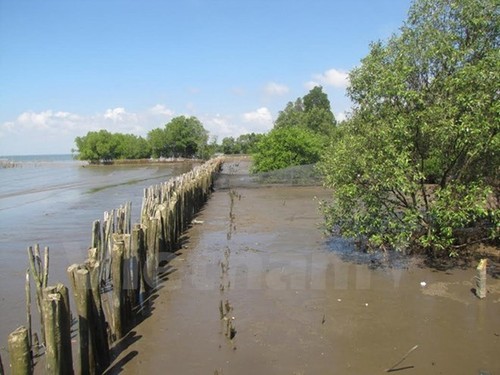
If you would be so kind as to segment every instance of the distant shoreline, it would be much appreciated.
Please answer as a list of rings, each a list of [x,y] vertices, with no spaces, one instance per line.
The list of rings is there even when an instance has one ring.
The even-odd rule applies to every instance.
[[[117,165],[128,165],[149,164],[180,163],[189,162],[202,163],[205,161],[201,159],[179,158],[158,158],[156,159],[150,158],[146,159],[116,159],[97,163],[93,163],[86,161],[82,160],[82,162],[87,162],[86,166],[96,166]]]

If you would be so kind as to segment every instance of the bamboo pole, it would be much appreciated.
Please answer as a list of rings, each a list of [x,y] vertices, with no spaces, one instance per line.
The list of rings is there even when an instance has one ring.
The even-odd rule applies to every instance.
[[[45,329],[42,310],[43,290],[47,285],[48,281],[49,259],[49,249],[47,246],[45,249],[44,264],[42,264],[40,253],[40,248],[37,243],[34,248],[28,246],[28,256],[30,265],[31,273],[32,274],[36,289],[36,296],[38,311],[39,311],[40,321],[41,336],[42,344],[45,344]]]
[[[113,319],[112,330],[115,340],[118,340],[122,338],[124,331],[123,322],[123,277],[123,261],[125,244],[121,235],[114,235],[114,242],[112,252],[111,273],[111,277],[113,285]]]
[[[132,319],[132,310],[133,306],[132,301],[133,297],[132,294],[133,286],[132,282],[131,265],[131,234],[124,234],[122,238],[124,243],[123,259],[122,278],[122,297],[123,299],[122,314],[124,330],[125,331],[129,329]]]
[[[33,359],[33,353],[32,346],[33,348],[32,339],[32,330],[31,307],[31,301],[30,272],[29,267],[26,271],[25,282],[25,287],[26,309],[26,316],[28,335],[28,340],[30,351],[30,355],[32,361]]]
[[[99,220],[95,220],[92,224],[92,231],[91,248],[95,248],[98,249],[97,251],[98,255],[101,250],[101,229],[100,222]]]
[[[44,258],[43,269],[42,284],[42,288],[46,288],[48,284],[49,270],[49,247],[45,247],[44,250]]]
[[[129,298],[134,308],[139,304],[140,299],[141,283],[141,272],[143,263],[141,254],[142,254],[144,245],[143,244],[143,232],[141,224],[135,224],[132,230],[131,239],[130,260],[131,284],[131,288],[129,291]]]
[[[8,338],[8,344],[10,357],[11,369],[12,375],[24,375],[28,374],[30,375],[33,373],[28,336],[28,331],[26,327],[22,326],[11,333]]]
[[[58,326],[61,343],[61,356],[63,367],[62,372],[69,375],[73,371],[72,356],[71,333],[71,313],[68,288],[61,283],[57,283],[55,287],[47,287],[44,291],[45,295],[51,293],[56,293],[60,296],[61,302],[60,317],[59,315]]]
[[[44,296],[43,305],[43,310],[45,327],[46,341],[46,349],[45,353],[46,365],[46,373],[51,374],[72,374],[72,357],[64,354],[68,352],[62,347],[71,345],[70,339],[63,335],[66,317],[63,296],[59,293],[49,293]]]
[[[476,280],[476,296],[481,299],[486,298],[487,292],[486,279],[487,281],[487,259],[481,259],[476,269],[477,273]]]
[[[79,340],[80,342],[78,355],[79,365],[79,370],[80,374],[89,374],[91,365],[90,359],[89,326],[89,294],[90,286],[89,273],[87,269],[83,268],[76,264],[72,264],[67,271],[72,286],[76,308],[77,308],[79,325]]]
[[[92,297],[90,301],[90,313],[89,330],[94,349],[95,347],[94,359],[96,366],[96,373],[100,373],[110,365],[110,356],[106,320],[102,306],[100,290],[99,284],[100,264],[98,261],[89,259],[86,263],[87,270],[89,271],[90,281],[90,290]]]

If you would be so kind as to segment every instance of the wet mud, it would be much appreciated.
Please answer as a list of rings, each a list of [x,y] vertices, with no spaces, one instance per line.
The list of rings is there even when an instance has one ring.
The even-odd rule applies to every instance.
[[[390,371],[402,374],[500,374],[500,280],[488,277],[488,297],[478,300],[473,293],[475,269],[453,269],[442,272],[425,267],[417,260],[399,259],[384,266],[373,266],[373,262],[353,261],[343,257],[345,243],[325,237],[321,228],[322,217],[318,211],[318,199],[327,199],[330,193],[318,187],[271,186],[258,188],[228,186],[217,190],[186,235],[182,248],[164,268],[163,280],[151,303],[151,313],[127,335],[119,347],[118,355],[108,373],[135,374],[375,374]]]

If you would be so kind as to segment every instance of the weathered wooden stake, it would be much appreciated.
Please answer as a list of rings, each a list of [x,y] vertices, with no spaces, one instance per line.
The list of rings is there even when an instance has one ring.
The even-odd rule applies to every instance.
[[[79,318],[79,338],[80,342],[79,351],[79,369],[81,374],[89,374],[91,365],[90,361],[89,334],[89,296],[90,286],[89,273],[87,269],[83,268],[76,264],[72,264],[67,270],[68,276],[71,282],[76,306]]]
[[[98,255],[101,250],[101,229],[100,222],[99,220],[95,220],[92,224],[92,231],[91,248],[95,248],[98,249],[97,254],[98,252]]]
[[[122,289],[123,299],[122,304],[123,331],[125,332],[130,326],[132,319],[132,298],[133,284],[131,270],[131,234],[124,234],[122,237],[124,244],[123,260],[122,273]]]
[[[143,263],[143,259],[142,255],[144,246],[144,233],[142,229],[141,224],[135,224],[131,234],[130,265],[131,278],[132,288],[129,292],[132,305],[135,307],[138,305],[140,300],[141,284],[142,275],[141,274]]]
[[[51,293],[45,295],[43,302],[43,309],[45,329],[46,339],[46,349],[45,353],[46,367],[46,373],[51,374],[73,374],[71,355],[67,356],[66,348],[63,349],[64,346],[71,346],[70,338],[64,337],[63,333],[66,325],[65,319],[67,315],[65,312],[64,300],[60,293]]]
[[[114,235],[114,243],[112,251],[111,270],[111,277],[113,285],[113,318],[112,331],[117,341],[122,338],[124,332],[123,321],[123,309],[122,311],[123,303],[123,261],[125,245],[121,235]]]
[[[22,326],[11,333],[8,338],[8,343],[10,358],[12,375],[21,375],[32,374],[33,372],[30,350],[28,336],[28,331],[26,327]]]
[[[485,298],[487,294],[487,288],[486,284],[487,274],[487,259],[481,259],[476,269],[477,270],[476,283],[476,296],[481,299]]]
[[[42,343],[45,343],[45,338],[43,316],[42,310],[43,290],[47,285],[48,281],[49,267],[49,248],[45,247],[44,261],[43,264],[40,254],[40,247],[37,243],[34,248],[28,247],[28,256],[30,265],[31,273],[32,274],[36,289],[37,305],[39,313],[40,318],[40,322],[41,336]]]
[[[95,350],[94,356],[96,367],[96,373],[101,373],[109,366],[110,358],[109,346],[107,332],[107,325],[106,320],[102,306],[99,283],[100,263],[97,261],[90,259],[86,262],[86,266],[89,272],[90,278],[91,293],[92,297],[91,300],[89,328],[92,346]]]
[[[61,362],[63,367],[62,372],[66,374],[69,374],[73,372],[71,336],[71,314],[69,298],[68,288],[61,283],[59,283],[54,286],[50,286],[44,289],[44,298],[50,294],[55,294],[59,295],[61,304],[57,324],[58,332],[60,343]]]
[[[30,276],[30,272],[29,267],[26,271],[25,287],[26,309],[26,315],[28,335],[28,340],[30,349],[30,353],[32,359],[33,358],[32,343],[32,332],[31,309],[31,299]]]

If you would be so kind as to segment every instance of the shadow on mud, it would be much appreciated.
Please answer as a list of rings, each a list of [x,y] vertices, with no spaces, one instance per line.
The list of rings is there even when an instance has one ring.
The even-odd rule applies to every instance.
[[[354,240],[340,237],[332,237],[326,241],[327,249],[337,255],[342,260],[346,262],[362,265],[366,265],[371,269],[383,269],[388,268],[405,269],[409,267],[410,263],[413,263],[420,258],[393,251],[381,252],[368,252],[359,249]]]
[[[369,252],[361,250],[354,240],[340,237],[332,237],[326,241],[327,249],[338,256],[343,261],[355,264],[366,265],[371,269],[407,269],[411,265],[415,265],[421,268],[428,268],[437,272],[448,272],[454,269],[469,269],[477,266],[477,262],[482,258],[488,258],[488,263],[487,274],[496,279],[500,279],[500,268],[499,257],[489,253],[477,252],[473,252],[467,256],[455,257],[433,257],[422,255],[410,255],[395,251],[381,251]]]

